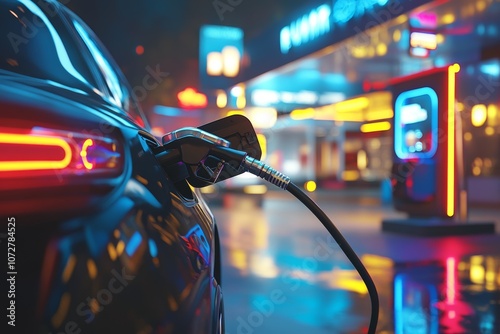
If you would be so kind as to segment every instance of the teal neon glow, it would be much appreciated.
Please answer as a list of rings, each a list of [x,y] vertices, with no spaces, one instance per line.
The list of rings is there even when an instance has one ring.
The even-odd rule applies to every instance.
[[[438,103],[439,101],[437,93],[431,87],[422,87],[415,89],[402,92],[396,99],[394,107],[395,114],[394,117],[394,147],[396,155],[401,159],[418,158],[425,158],[429,159],[433,157],[437,150],[438,142]],[[423,150],[418,150],[410,151],[405,142],[405,136],[407,132],[411,132],[419,139],[426,135],[417,127],[412,125],[418,124],[425,128],[425,132],[431,136],[430,148]],[[405,126],[414,129],[405,130]],[[430,124],[430,130],[426,127]]]
[[[360,1],[346,0],[334,0],[332,4],[323,4],[282,28],[280,32],[280,49],[282,54],[286,54],[293,48],[297,48],[301,46],[333,31],[335,26],[342,26],[352,20],[374,12],[379,8],[386,6],[390,0],[364,0]]]
[[[224,26],[204,25],[201,29],[201,34],[205,37],[217,39],[234,40],[238,41],[243,39],[243,30],[239,28],[235,27]]]
[[[360,1],[346,0],[336,0],[333,4],[333,8],[332,19],[334,23],[339,24],[344,24],[355,18],[358,18],[368,13],[375,11],[377,6],[382,7],[386,5],[390,0],[364,0]]]
[[[280,43],[281,53],[286,54],[293,47],[298,47],[308,42],[316,39],[320,36],[327,34],[331,31],[331,7],[327,3],[314,9],[309,13],[281,29],[280,36]]]

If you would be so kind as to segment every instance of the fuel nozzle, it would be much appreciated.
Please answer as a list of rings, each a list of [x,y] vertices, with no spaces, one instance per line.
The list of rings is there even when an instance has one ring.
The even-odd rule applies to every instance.
[[[190,184],[195,187],[203,187],[218,182],[219,180],[228,178],[239,174],[244,171],[241,166],[247,155],[246,152],[233,149],[229,147],[230,143],[226,140],[210,133],[197,128],[188,127],[179,129],[167,134],[163,138],[163,145],[156,153],[156,157],[168,175],[172,177],[177,181],[180,179],[187,179]]]
[[[230,143],[224,139],[197,128],[183,128],[163,136],[163,149],[155,155],[169,175],[173,176],[177,179],[182,178],[187,179],[190,184],[195,187],[203,187],[240,174],[244,172],[249,172],[283,189],[288,185],[291,179],[255,158],[248,155],[247,152],[230,148]]]

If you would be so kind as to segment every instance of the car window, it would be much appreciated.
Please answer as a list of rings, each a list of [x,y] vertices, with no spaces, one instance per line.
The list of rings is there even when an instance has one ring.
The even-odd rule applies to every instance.
[[[57,7],[41,7],[29,0],[20,0],[18,1],[2,1],[2,9],[0,13],[0,69],[28,76],[34,78],[52,81],[65,86],[86,91],[93,91],[97,86],[95,79],[80,52],[77,45],[67,30],[59,15],[59,11]]]
[[[96,97],[104,98],[116,106],[138,125],[145,128],[149,127],[137,101],[132,96],[131,91],[121,73],[95,35],[79,18],[65,10],[62,6],[55,1],[7,0],[0,0],[0,73],[15,73],[57,84],[66,88],[86,92]]]
[[[103,78],[109,93],[109,101],[125,111],[127,115],[142,127],[146,127],[147,122],[137,102],[133,97],[126,81],[117,66],[113,61],[109,54],[89,27],[76,16],[72,15],[70,19],[75,29],[82,41],[89,51]]]
[[[89,50],[104,77],[107,87],[109,90],[112,102],[118,106],[123,108],[125,103],[127,103],[127,99],[124,98],[124,94],[120,86],[120,83],[117,75],[100,49],[97,45],[95,41],[91,39],[89,31],[83,28],[82,24],[75,20],[74,19],[73,23],[78,33]]]

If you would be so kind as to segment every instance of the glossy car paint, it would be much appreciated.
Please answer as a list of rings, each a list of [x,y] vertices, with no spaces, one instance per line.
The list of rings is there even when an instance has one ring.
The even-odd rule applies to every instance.
[[[172,183],[156,160],[151,150],[160,144],[148,131],[148,127],[125,81],[114,63],[86,25],[59,3],[51,1],[0,0],[1,51],[0,64],[0,133],[10,133],[43,131],[70,139],[74,136],[111,139],[118,146],[119,156],[114,162],[120,167],[109,174],[83,170],[55,170],[42,175],[37,172],[0,172],[0,215],[4,226],[11,217],[16,223],[16,329],[23,332],[42,333],[217,333],[222,309],[222,295],[217,280],[218,258],[214,220],[208,208],[186,183]]]

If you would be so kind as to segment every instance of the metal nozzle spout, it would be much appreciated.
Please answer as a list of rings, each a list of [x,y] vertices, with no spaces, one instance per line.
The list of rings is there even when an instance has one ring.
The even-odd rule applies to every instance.
[[[247,156],[243,163],[245,170],[277,186],[282,189],[286,189],[290,182],[290,178],[279,172],[262,162],[254,158]]]

